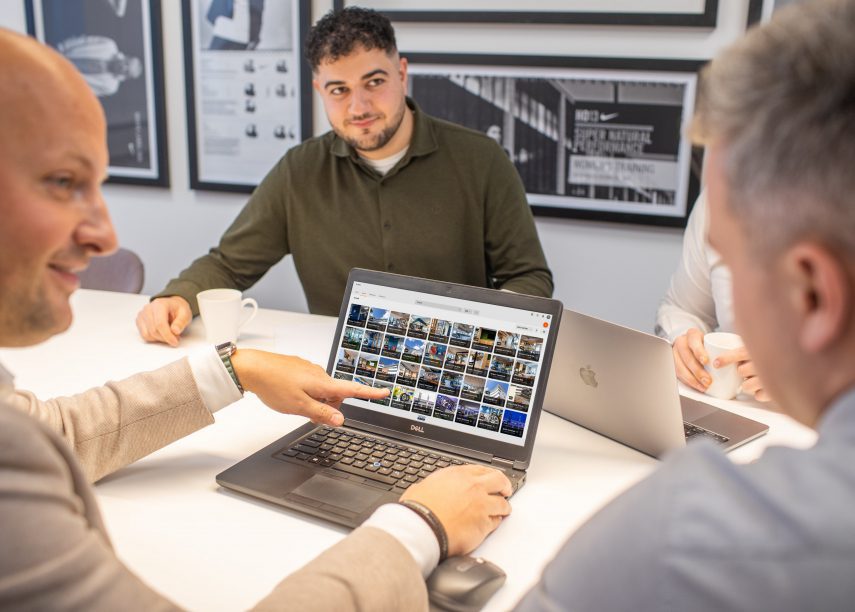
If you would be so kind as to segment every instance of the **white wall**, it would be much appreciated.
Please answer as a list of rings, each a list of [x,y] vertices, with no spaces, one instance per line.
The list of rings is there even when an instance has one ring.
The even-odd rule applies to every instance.
[[[141,254],[146,266],[145,293],[156,293],[172,276],[215,243],[247,199],[243,196],[189,190],[180,2],[162,2],[171,190],[107,185],[105,192],[121,243]],[[538,231],[555,279],[555,296],[568,307],[644,330],[651,330],[656,307],[680,255],[681,231],[620,224],[537,218]],[[714,30],[671,28],[618,28],[558,26],[397,24],[398,44],[401,50],[546,55],[687,58],[709,58],[744,30],[748,0],[719,0],[718,27]],[[289,257],[270,271],[249,293],[265,307],[306,311],[305,299]],[[0,25],[22,31],[26,28],[21,0],[0,0]],[[315,130],[318,134],[327,129],[321,105],[315,100]],[[313,0],[313,15],[315,19],[331,8],[331,0]]]

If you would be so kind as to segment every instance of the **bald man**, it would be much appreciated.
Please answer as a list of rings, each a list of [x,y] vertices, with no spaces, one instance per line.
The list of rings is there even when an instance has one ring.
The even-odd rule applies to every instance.
[[[90,483],[213,421],[214,411],[242,397],[241,383],[274,410],[306,416],[316,422],[340,426],[343,417],[336,408],[344,397],[381,398],[386,392],[329,378],[321,368],[297,358],[244,349],[222,356],[212,349],[165,367],[71,397],[43,401],[13,387],[11,374],[0,369],[0,609],[169,609],[177,607],[140,580],[114,556]],[[106,123],[99,103],[79,73],[62,56],[31,39],[0,29],[0,256],[0,346],[31,346],[67,329],[73,319],[68,299],[78,285],[77,275],[93,257],[109,254],[116,248],[116,237],[100,190],[107,170]],[[361,528],[277,586],[261,605],[268,608],[322,609],[427,609],[424,579],[439,559],[440,541],[422,517],[401,504],[382,506]],[[510,482],[495,469],[466,466],[441,470],[410,489],[402,496],[425,506],[446,532],[449,554],[462,554],[475,548],[509,511]],[[225,366],[230,358],[234,377]]]

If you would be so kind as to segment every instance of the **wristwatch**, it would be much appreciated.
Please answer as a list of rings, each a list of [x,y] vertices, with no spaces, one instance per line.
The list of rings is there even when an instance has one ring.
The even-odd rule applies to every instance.
[[[244,394],[244,389],[235,371],[230,357],[236,352],[237,348],[234,342],[229,341],[215,346],[217,351],[217,352],[231,378],[237,387],[241,394]]]

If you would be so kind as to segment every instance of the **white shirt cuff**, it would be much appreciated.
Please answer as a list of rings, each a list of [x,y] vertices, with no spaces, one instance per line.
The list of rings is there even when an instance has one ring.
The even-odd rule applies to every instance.
[[[428,524],[417,514],[412,510],[400,504],[391,503],[380,506],[362,525],[381,529],[396,538],[410,553],[421,569],[423,577],[427,578],[438,565],[440,552],[439,544],[436,536]]]
[[[223,363],[215,348],[212,346],[207,349],[192,353],[188,358],[190,367],[205,406],[213,413],[230,404],[240,400],[242,396]]]

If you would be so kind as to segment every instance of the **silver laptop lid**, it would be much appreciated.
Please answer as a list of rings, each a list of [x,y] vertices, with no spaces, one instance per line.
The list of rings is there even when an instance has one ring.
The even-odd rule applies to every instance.
[[[670,450],[682,447],[686,444],[678,390],[670,344],[661,338],[566,309],[563,314],[553,361],[553,367],[544,401],[544,409],[647,454],[657,457]]]

